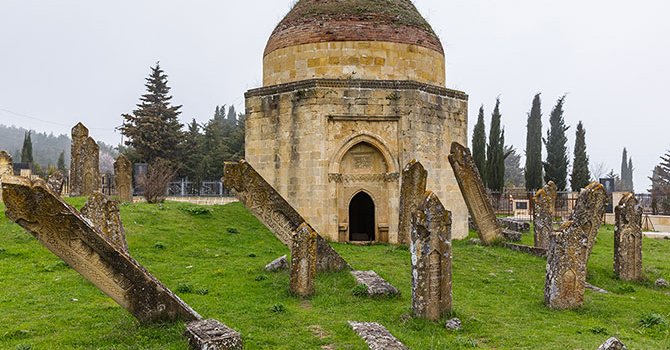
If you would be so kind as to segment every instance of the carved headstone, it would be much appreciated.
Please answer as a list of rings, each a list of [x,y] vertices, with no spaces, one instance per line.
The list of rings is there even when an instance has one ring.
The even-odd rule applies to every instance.
[[[314,289],[317,267],[316,269],[317,255],[317,233],[307,224],[303,223],[293,235],[292,242],[291,257],[290,280],[290,292],[301,297],[308,297],[314,294]]]
[[[0,185],[2,182],[2,177],[5,176],[9,176],[13,175],[13,163],[12,158],[8,153],[4,151],[0,151]],[[2,200],[2,191],[0,188],[0,200]]]
[[[642,226],[642,221],[643,209],[639,204],[634,194],[630,193],[625,195],[615,209],[616,222],[614,240],[614,272],[617,277],[623,280],[630,281],[638,281],[643,279],[642,270],[642,245],[643,241]]]
[[[81,211],[82,215],[90,220],[103,234],[112,243],[119,249],[128,253],[128,247],[126,239],[125,232],[121,218],[118,203],[99,192],[94,192],[88,199]]]
[[[89,137],[89,130],[81,123],[79,123],[72,128],[71,162],[70,171],[70,196],[88,196],[99,189],[100,176],[99,173],[99,147],[93,138]]]
[[[371,350],[410,350],[396,338],[383,326],[380,324],[376,323],[356,322],[350,321],[347,323],[352,327],[353,331],[363,339]]]
[[[402,180],[400,198],[400,204],[398,236],[398,244],[410,244],[412,214],[418,207],[425,194],[426,190],[427,177],[428,173],[424,168],[421,163],[416,160],[411,160],[405,167],[402,172]]]
[[[59,171],[55,171],[48,176],[47,182],[49,186],[56,194],[61,195],[65,179],[63,174]]]
[[[451,146],[451,152],[449,159],[462,194],[475,224],[478,230],[479,236],[483,244],[489,245],[494,242],[502,239],[502,231],[499,225],[494,211],[486,192],[482,181],[469,149],[455,142]]]
[[[121,154],[117,158],[114,164],[114,170],[115,176],[114,178],[116,191],[118,196],[119,200],[123,202],[133,202],[132,175],[132,164],[125,155]]]
[[[7,217],[21,226],[34,235],[40,243],[136,317],[141,323],[169,322],[177,320],[190,321],[201,319],[199,315],[143,268],[138,262],[104,238],[98,229],[50,189],[44,181],[18,177],[5,177],[2,184]]]
[[[555,206],[557,195],[557,187],[553,181],[549,181],[544,187],[536,192],[534,199],[534,212],[533,216],[534,220],[534,237],[535,247],[547,249],[548,247],[549,237],[553,231],[553,220],[555,213]]]
[[[568,309],[580,307],[583,303],[584,293],[586,286],[587,264],[591,252],[604,215],[607,198],[604,187],[597,183],[592,183],[581,191],[572,214],[570,220],[564,223],[560,230],[550,235],[545,286],[545,303],[552,309]]]
[[[201,320],[188,323],[184,334],[188,340],[191,349],[198,350],[243,350],[243,342],[239,333],[216,320],[209,319],[207,320]]]
[[[428,191],[418,209],[414,212],[412,220],[411,243],[410,248],[412,272],[412,306],[414,315],[433,321],[437,321],[447,312],[451,310],[452,303],[451,242],[451,213],[446,210],[436,195]]]
[[[291,247],[293,234],[305,223],[309,226],[301,215],[268,183],[246,161],[242,160],[238,163],[225,163],[223,185],[228,189],[234,189],[236,196],[245,207],[255,216],[281,241],[287,246]],[[348,264],[321,236],[317,235],[317,270],[322,271],[338,271],[350,268]]]

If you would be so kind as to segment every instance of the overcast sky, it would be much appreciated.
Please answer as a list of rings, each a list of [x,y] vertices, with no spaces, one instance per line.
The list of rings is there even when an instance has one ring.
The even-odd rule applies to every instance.
[[[93,138],[117,145],[122,137],[115,129],[122,121],[120,115],[131,111],[144,90],[144,80],[151,66],[159,59],[169,77],[175,104],[184,104],[182,118],[184,124],[194,117],[201,123],[210,118],[216,105],[233,104],[241,112],[244,108],[243,91],[262,85],[262,51],[275,25],[288,10],[292,0],[190,0],[126,0],[104,1],[78,0],[0,0],[0,123],[65,134],[80,120],[90,127]],[[470,97],[470,131],[474,124],[479,106],[484,104],[487,114],[487,128],[495,98],[500,95],[507,141],[524,154],[527,116],[534,93],[542,92],[545,133],[551,107],[562,94],[567,93],[565,121],[571,126],[569,148],[572,152],[576,123],[582,119],[587,131],[587,145],[591,163],[602,163],[619,173],[622,147],[628,148],[635,165],[636,191],[641,192],[650,187],[647,178],[663,153],[670,148],[668,104],[670,76],[670,1],[664,0],[567,0],[559,1],[537,0],[415,0],[417,7],[432,25],[444,44],[447,57],[447,87],[466,91]]]

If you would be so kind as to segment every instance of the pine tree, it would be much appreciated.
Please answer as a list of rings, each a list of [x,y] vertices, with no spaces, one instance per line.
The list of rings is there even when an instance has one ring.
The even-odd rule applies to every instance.
[[[564,112],[563,108],[566,96],[562,96],[558,101],[551,113],[550,118],[550,125],[545,142],[545,146],[547,151],[547,159],[544,163],[545,177],[545,182],[554,181],[559,191],[564,191],[567,186],[568,157],[567,152],[567,142],[566,131],[570,128],[565,126],[563,114]]]
[[[474,128],[473,134],[472,145],[472,155],[480,175],[486,187],[486,138],[484,116],[484,109],[483,104],[479,110],[478,120]]]
[[[32,164],[33,162],[33,153],[32,149],[31,132],[29,131],[25,133],[24,138],[21,154],[21,162],[24,163],[28,163]]]
[[[526,191],[534,191],[543,187],[542,150],[542,129],[541,94],[539,93],[534,96],[531,110],[528,114],[527,130],[526,151],[525,175]]]
[[[65,155],[65,151],[61,151],[57,161],[57,170],[61,171],[64,175],[68,175],[66,173]]]
[[[487,150],[487,154],[486,173],[487,179],[486,183],[489,189],[493,191],[502,191],[504,187],[504,133],[501,129],[500,99],[498,98],[493,112],[489,136],[489,142]]]
[[[170,89],[166,75],[161,68],[158,62],[152,69],[145,85],[147,93],[142,96],[136,110],[129,114],[123,114],[124,122],[120,129],[123,135],[129,139],[124,144],[133,148],[139,159],[150,163],[159,158],[174,162],[180,158],[181,152],[180,146],[183,141],[182,125],[178,119],[180,106],[172,106],[170,101],[173,97],[169,95]]]
[[[589,185],[591,178],[589,167],[589,160],[586,149],[586,139],[585,141],[586,132],[581,121],[578,124],[576,131],[576,138],[574,152],[574,158],[571,179],[571,187],[573,191],[578,191],[583,188],[585,188]]]

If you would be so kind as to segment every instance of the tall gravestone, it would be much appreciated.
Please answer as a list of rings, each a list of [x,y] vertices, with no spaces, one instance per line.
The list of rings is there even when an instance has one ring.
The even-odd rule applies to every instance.
[[[451,153],[449,156],[449,160],[454,171],[458,184],[483,244],[489,245],[494,242],[502,239],[502,229],[498,224],[496,216],[490,201],[485,190],[483,182],[472,157],[469,149],[458,143],[454,142],[451,146]]]
[[[317,269],[317,233],[307,224],[303,223],[296,231],[293,235],[292,240],[291,256],[290,279],[290,292],[301,297],[309,297],[314,294],[316,273]]]
[[[400,206],[398,236],[398,242],[401,244],[410,244],[412,214],[418,207],[425,194],[428,174],[421,163],[416,160],[412,160],[403,168],[400,200]]]
[[[638,281],[643,279],[642,270],[642,245],[643,241],[642,226],[642,220],[643,210],[634,194],[628,192],[620,201],[615,210],[616,222],[614,240],[614,270],[615,276],[623,280],[630,281]]]
[[[451,310],[452,305],[451,242],[451,213],[445,209],[437,196],[431,192],[427,192],[412,218],[411,243],[410,247],[412,271],[412,308],[415,316],[422,317],[432,321],[437,321],[447,312]]]
[[[597,183],[592,183],[581,191],[570,219],[559,230],[550,235],[545,286],[545,303],[552,309],[570,309],[580,307],[583,303],[584,293],[586,286],[587,264],[601,224],[607,202],[607,197],[604,187]]]
[[[557,195],[557,187],[553,181],[549,181],[543,188],[537,191],[534,197],[534,211],[533,215],[534,223],[534,243],[535,247],[547,249],[549,244],[549,237],[553,231],[553,221],[555,214],[555,207]]]
[[[128,249],[125,232],[121,218],[118,203],[99,192],[94,192],[88,199],[81,211],[82,215],[87,218],[119,249],[127,253]]]
[[[200,320],[201,317],[124,251],[103,237],[99,229],[52,191],[44,181],[12,176],[3,178],[2,186],[7,217],[34,235],[40,243],[64,261],[72,268],[136,317],[142,323],[172,322],[177,320],[188,321]]]
[[[4,151],[0,151],[0,184],[1,186],[3,176],[9,176],[13,175],[13,163],[12,158],[8,153]],[[2,191],[0,188],[0,200],[2,200]]]
[[[81,123],[79,123],[72,128],[71,134],[72,138],[71,151],[70,182],[70,196],[89,196],[94,192],[99,190],[100,185],[99,164],[99,147],[93,138],[89,136],[89,130]]]
[[[132,175],[132,164],[125,155],[121,154],[117,158],[114,164],[114,170],[115,176],[114,178],[116,191],[118,196],[119,200],[123,202],[133,202]]]
[[[238,163],[225,163],[223,180],[225,188],[234,190],[236,196],[245,207],[256,217],[281,241],[291,248],[293,235],[303,224],[309,225],[299,213],[259,174],[246,161],[242,160]],[[347,262],[317,233],[317,270],[322,271],[338,271],[350,268]],[[311,231],[316,231],[310,226]]]

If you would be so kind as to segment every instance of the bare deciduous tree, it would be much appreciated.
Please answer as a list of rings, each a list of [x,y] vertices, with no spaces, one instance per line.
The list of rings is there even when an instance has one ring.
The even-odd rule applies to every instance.
[[[158,157],[153,163],[149,165],[147,172],[138,179],[140,184],[144,189],[144,196],[147,202],[152,204],[161,203],[165,200],[169,183],[175,176],[176,172],[168,161]]]

